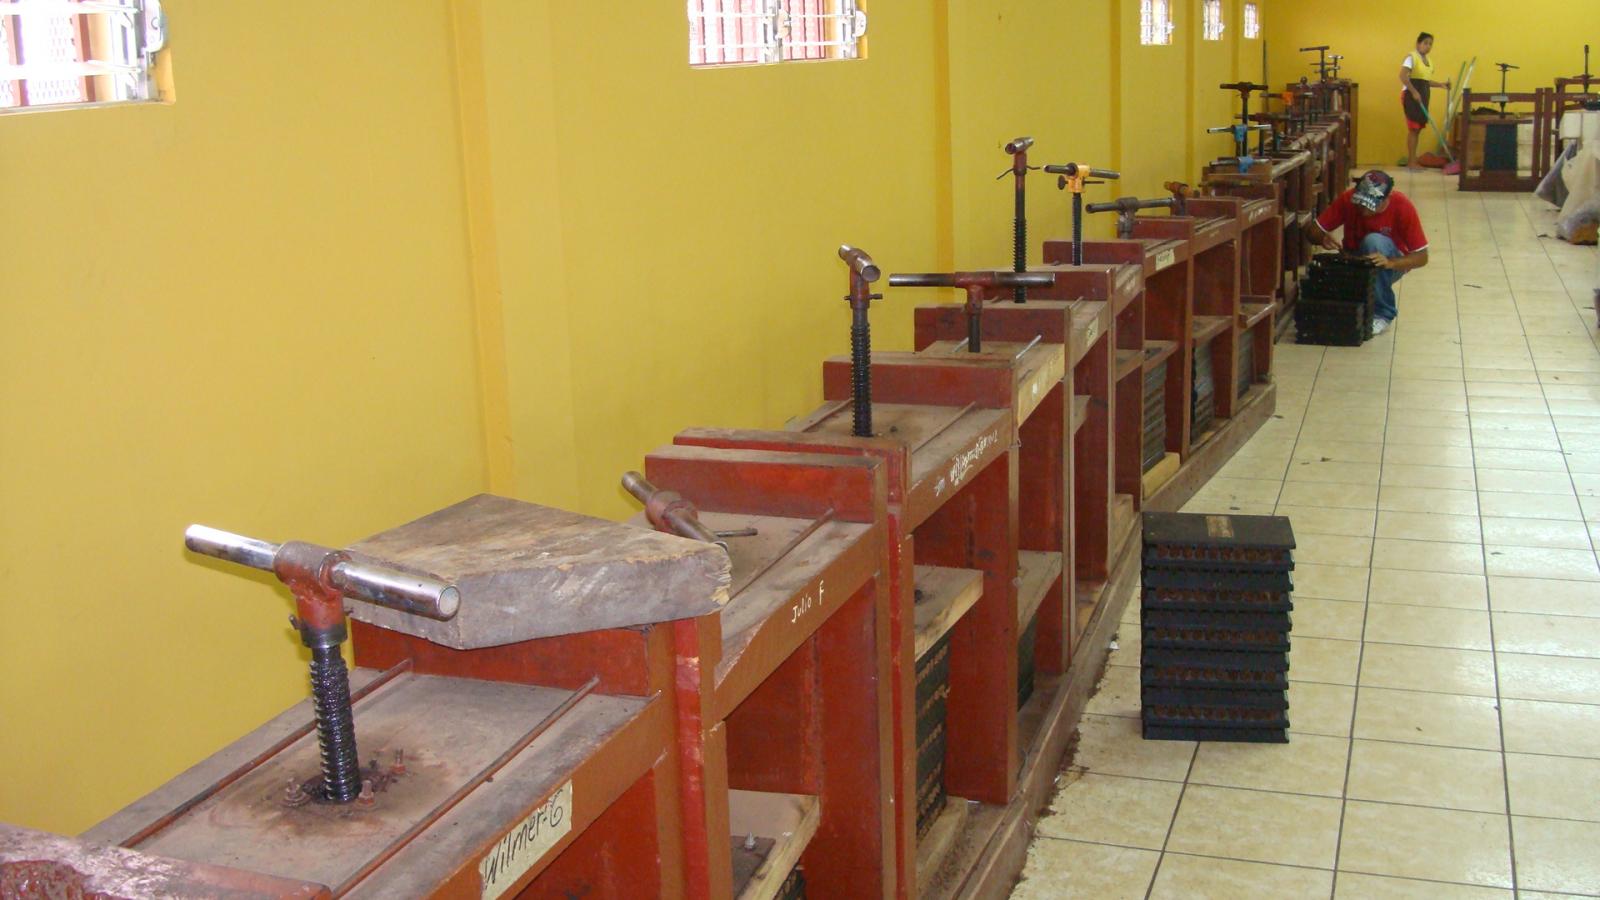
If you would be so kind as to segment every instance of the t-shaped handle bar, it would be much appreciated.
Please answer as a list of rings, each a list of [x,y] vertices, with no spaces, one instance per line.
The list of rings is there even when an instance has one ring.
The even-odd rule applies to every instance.
[[[1070,163],[1062,165],[1048,165],[1043,168],[1046,172],[1059,175],[1058,188],[1072,192],[1072,265],[1083,265],[1083,233],[1082,229],[1083,193],[1087,178],[1092,177],[1108,180],[1120,180],[1120,173],[1112,170],[1097,168],[1077,163]]]
[[[942,273],[912,273],[890,274],[889,282],[892,287],[953,287],[965,290],[967,297],[965,307],[968,324],[968,351],[975,353],[981,351],[981,317],[985,291],[1001,288],[1032,287],[1047,287],[1054,284],[1054,275],[1050,273],[1007,272],[985,271]]]
[[[1110,180],[1120,179],[1120,173],[1112,170],[1099,168],[1077,163],[1046,165],[1043,170],[1048,173],[1060,175],[1058,186],[1063,189],[1070,187],[1075,191],[1080,191],[1087,178],[1096,178]]]
[[[1520,66],[1505,63],[1501,62],[1502,63],[1496,63],[1496,66],[1503,70],[1520,69]]]
[[[1306,47],[1299,48],[1299,52],[1310,52],[1325,51],[1329,49],[1331,45],[1320,45],[1316,46]]]
[[[1175,199],[1170,197],[1157,199],[1142,199],[1135,197],[1122,197],[1111,201],[1087,204],[1085,209],[1090,213],[1113,212],[1136,212],[1144,209],[1169,208],[1174,205]]]
[[[629,471],[622,476],[621,483],[624,488],[644,505],[647,517],[657,528],[679,536],[717,545],[727,551],[727,542],[699,521],[697,509],[690,502],[674,491],[659,489],[637,471]]]
[[[1112,201],[1088,204],[1085,209],[1090,213],[1119,212],[1118,233],[1120,238],[1126,239],[1131,237],[1136,223],[1136,215],[1138,211],[1146,209],[1163,208],[1174,209],[1178,203],[1178,199],[1174,197],[1146,200],[1135,197],[1122,197]]]
[[[1219,85],[1220,89],[1237,91],[1243,93],[1249,93],[1259,91],[1268,91],[1269,85],[1240,81],[1242,82],[1227,83]]]
[[[361,599],[383,606],[442,620],[453,618],[459,609],[460,593],[454,585],[385,566],[352,560],[346,552],[303,542],[273,543],[196,524],[185,530],[185,546],[193,552],[276,574],[287,582],[294,576],[295,568],[310,558],[312,574],[344,595]]]
[[[278,544],[193,524],[185,532],[185,545],[193,552],[273,573],[288,586],[296,601],[296,614],[291,621],[311,655],[309,671],[323,776],[315,791],[328,802],[345,803],[356,801],[364,790],[351,706],[348,673],[339,648],[347,637],[343,597],[355,597],[388,607],[437,619],[450,619],[459,611],[460,593],[454,585],[377,564],[354,561],[346,551],[295,541]]]
[[[964,289],[970,293],[975,290],[1016,287],[1048,287],[1054,284],[1054,275],[1048,272],[1030,273],[1018,273],[999,271],[977,271],[971,272],[936,273],[909,273],[891,274],[889,282],[892,287],[951,287]]]

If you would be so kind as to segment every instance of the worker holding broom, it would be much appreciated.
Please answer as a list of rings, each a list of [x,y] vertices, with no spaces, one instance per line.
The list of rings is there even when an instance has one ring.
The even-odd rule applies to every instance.
[[[1417,145],[1421,130],[1429,125],[1428,105],[1431,87],[1450,88],[1450,81],[1438,82],[1431,80],[1434,70],[1429,57],[1435,39],[1430,33],[1422,32],[1417,39],[1414,51],[1404,59],[1399,75],[1402,86],[1402,102],[1408,130],[1406,167],[1411,170],[1417,163]]]

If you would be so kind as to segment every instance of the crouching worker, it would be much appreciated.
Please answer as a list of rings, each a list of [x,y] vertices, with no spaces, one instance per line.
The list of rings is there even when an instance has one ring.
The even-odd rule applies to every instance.
[[[1428,243],[1415,207],[1404,194],[1394,189],[1393,179],[1385,173],[1374,170],[1366,173],[1353,188],[1342,193],[1315,221],[1309,240],[1327,249],[1365,256],[1379,268],[1378,290],[1373,323],[1374,337],[1386,330],[1398,313],[1393,285],[1408,271],[1428,264]],[[1343,227],[1342,244],[1331,232]]]

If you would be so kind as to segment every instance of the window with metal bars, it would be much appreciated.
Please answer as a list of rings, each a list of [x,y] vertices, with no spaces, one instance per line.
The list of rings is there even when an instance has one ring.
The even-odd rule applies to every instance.
[[[1244,3],[1243,8],[1243,37],[1247,39],[1259,39],[1261,32],[1261,25],[1258,5],[1254,3]]]
[[[1203,0],[1203,39],[1209,41],[1218,41],[1222,40],[1225,28],[1223,7],[1222,0]]]
[[[166,28],[159,0],[0,0],[0,113],[161,99],[153,75],[156,56],[165,44]]]
[[[1140,41],[1142,45],[1168,45],[1172,43],[1172,35],[1175,28],[1172,19],[1169,0],[1141,0],[1141,30]]]
[[[867,18],[857,0],[688,0],[689,64],[695,67],[761,64],[803,60],[857,59],[861,56]]]

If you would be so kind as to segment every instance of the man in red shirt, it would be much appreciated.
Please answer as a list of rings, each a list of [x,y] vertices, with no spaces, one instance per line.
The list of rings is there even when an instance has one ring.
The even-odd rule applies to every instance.
[[[1393,178],[1381,171],[1373,170],[1364,174],[1355,187],[1345,191],[1316,219],[1309,238],[1326,249],[1367,256],[1379,269],[1378,292],[1373,324],[1374,337],[1386,330],[1398,313],[1393,285],[1409,270],[1428,264],[1428,242],[1415,207],[1403,193],[1394,190]],[[1343,227],[1342,243],[1330,233]]]

